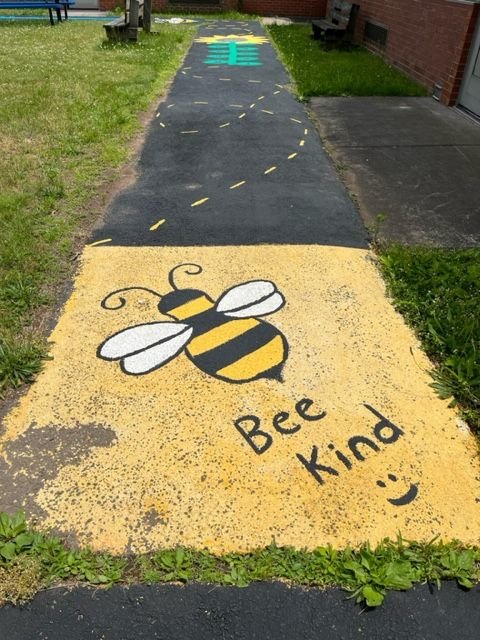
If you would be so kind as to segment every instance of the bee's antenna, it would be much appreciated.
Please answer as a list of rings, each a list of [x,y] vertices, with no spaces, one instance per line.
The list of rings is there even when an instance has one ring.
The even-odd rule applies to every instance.
[[[126,305],[126,299],[119,294],[134,290],[143,290],[160,298],[164,297],[161,294],[145,287],[137,286],[134,287],[129,287],[117,290],[110,293],[102,300],[101,305],[102,308],[110,310],[116,310],[120,309]],[[108,302],[112,296],[118,296],[118,304],[111,306],[108,305]]]
[[[185,273],[189,275],[197,275],[203,272],[202,267],[194,263],[185,263],[178,265],[171,270],[169,274],[168,279],[170,285],[173,290],[179,290],[175,283],[175,273],[178,269],[182,268],[186,268]],[[193,267],[195,270],[188,270],[188,267]]]

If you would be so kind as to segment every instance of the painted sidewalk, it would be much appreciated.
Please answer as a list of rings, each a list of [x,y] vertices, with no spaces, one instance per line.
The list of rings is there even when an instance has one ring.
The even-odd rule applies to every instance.
[[[330,543],[337,547],[402,534],[408,539],[457,538],[468,544],[480,542],[480,472],[474,440],[430,387],[429,364],[414,336],[390,305],[358,218],[304,110],[286,89],[288,78],[259,24],[210,22],[201,27],[197,39],[150,126],[139,164],[137,181],[115,198],[84,252],[75,287],[52,334],[52,356],[38,380],[5,419],[0,462],[0,511],[24,507],[32,520],[93,548],[122,552],[185,545],[217,551],[245,551],[275,543],[310,548]]]

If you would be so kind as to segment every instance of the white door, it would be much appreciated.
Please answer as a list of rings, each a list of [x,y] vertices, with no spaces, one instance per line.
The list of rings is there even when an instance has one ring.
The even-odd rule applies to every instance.
[[[467,66],[460,94],[459,103],[466,108],[480,117],[480,20],[477,26],[476,33],[473,41]]]

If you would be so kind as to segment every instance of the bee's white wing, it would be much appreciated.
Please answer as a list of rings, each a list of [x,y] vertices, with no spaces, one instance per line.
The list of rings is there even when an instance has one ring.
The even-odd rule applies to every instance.
[[[137,375],[150,372],[164,365],[177,355],[186,345],[191,337],[193,330],[189,325],[176,322],[157,322],[134,326],[121,331],[107,339],[98,349],[98,356],[107,360],[114,360],[121,359],[121,365],[124,372]]]
[[[216,310],[230,317],[237,318],[242,318],[262,316],[270,314],[275,312],[284,306],[285,300],[283,296],[278,290],[275,284],[271,281],[255,280],[233,287],[222,295],[218,301],[216,306]]]

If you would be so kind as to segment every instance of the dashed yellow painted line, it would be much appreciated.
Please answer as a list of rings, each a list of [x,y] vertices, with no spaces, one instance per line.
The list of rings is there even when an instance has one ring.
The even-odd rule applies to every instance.
[[[203,76],[197,75],[192,75],[193,78],[199,79],[203,79]]]
[[[195,134],[199,132],[199,130],[185,130],[180,132],[182,133],[180,134]]]
[[[166,127],[165,123],[161,122],[159,122],[160,127],[164,128]]]
[[[195,207],[199,206],[203,204],[209,200],[209,197],[205,197],[196,201],[191,204],[191,207]]]
[[[207,105],[210,103],[207,101],[194,101],[194,104],[199,105]]]
[[[293,117],[290,117],[290,120],[296,123],[303,124],[302,121]]]
[[[269,110],[262,109],[261,111],[264,113],[268,114],[269,115],[274,115],[274,112],[273,112]]]
[[[249,107],[251,109],[255,107],[256,105],[256,103],[252,103]]]
[[[300,140],[299,145],[301,147],[303,147],[305,144],[305,140],[301,139],[303,140]]]
[[[276,90],[278,91],[274,91],[273,94],[273,95],[277,95],[281,93],[280,90]]]
[[[150,231],[156,231],[160,226],[164,224],[166,220],[164,219],[160,219],[159,221],[154,224],[150,227]]]
[[[289,160],[294,158],[299,154],[296,152],[292,153],[288,156],[288,158]]]
[[[232,123],[228,122],[226,123],[225,123],[221,125],[219,125],[219,128],[224,128],[230,126],[230,124]]]
[[[161,113],[160,115],[160,112],[159,112],[155,114],[155,118],[156,118],[160,117]]]
[[[169,109],[174,107],[175,105],[175,103],[170,103],[172,104],[167,105],[168,110]]]
[[[105,244],[112,242],[112,238],[107,238],[102,240],[96,241],[94,242],[87,246],[93,247]]]
[[[238,119],[241,119],[245,117],[246,115],[246,113],[244,112],[238,116]]]
[[[308,134],[308,130],[306,127],[304,130],[304,136],[307,136]]]
[[[231,78],[219,78],[220,81],[231,81]]]
[[[229,187],[230,190],[236,189],[245,184],[247,183],[245,182],[247,181],[243,180],[239,182],[234,184]]]
[[[257,84],[262,82],[259,80],[248,80],[249,83],[255,83]]]
[[[266,175],[271,173],[277,169],[277,166],[273,166],[264,171],[265,176]]]
[[[228,106],[235,108],[244,108],[244,106],[239,104],[231,104]]]
[[[262,100],[266,97],[263,95],[259,97],[258,96],[257,101],[258,101]]]

